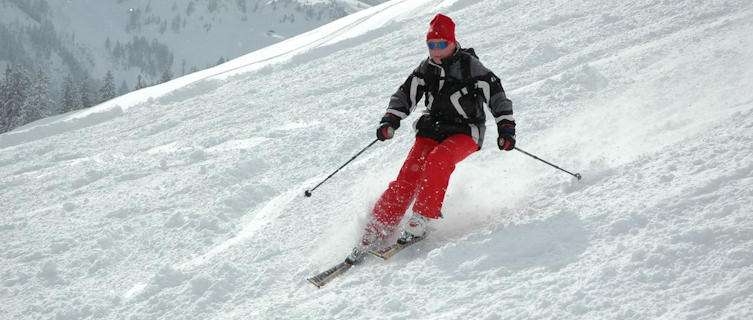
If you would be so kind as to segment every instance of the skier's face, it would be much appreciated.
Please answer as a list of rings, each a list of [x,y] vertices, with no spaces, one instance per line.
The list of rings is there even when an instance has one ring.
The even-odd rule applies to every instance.
[[[443,39],[431,39],[427,41],[427,47],[431,58],[436,64],[441,64],[441,60],[453,54],[456,48],[456,44]]]

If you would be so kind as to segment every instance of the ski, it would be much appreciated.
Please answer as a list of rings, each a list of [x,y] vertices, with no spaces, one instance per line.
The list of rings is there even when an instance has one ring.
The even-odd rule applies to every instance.
[[[320,288],[338,276],[344,273],[352,267],[352,265],[346,262],[341,262],[331,268],[316,275],[312,277],[307,279],[311,283],[318,288]]]
[[[405,243],[396,243],[389,246],[378,249],[373,249],[368,252],[382,259],[387,260],[400,251],[424,239],[424,237],[415,237],[412,241]]]
[[[318,288],[322,287],[337,277],[349,270],[353,265],[345,261],[343,261],[328,269],[314,276],[306,279],[312,284]],[[404,243],[398,243],[379,249],[369,250],[369,253],[382,259],[387,260],[398,252],[424,239],[424,237],[415,237],[410,242]]]

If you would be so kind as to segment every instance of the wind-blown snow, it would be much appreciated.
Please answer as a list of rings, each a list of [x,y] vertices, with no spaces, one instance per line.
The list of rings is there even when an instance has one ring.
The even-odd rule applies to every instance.
[[[88,110],[45,119],[0,136],[0,233],[4,242],[0,257],[0,313],[9,318],[106,319],[334,319],[356,318],[421,319],[753,319],[753,91],[753,4],[746,1],[602,2],[590,0],[522,3],[494,1],[401,1],[387,2],[225,64],[127,95]],[[426,54],[422,39],[429,20],[438,10],[455,18],[460,43],[476,48],[484,64],[497,72],[515,105],[519,147],[584,176],[580,182],[518,152],[500,152],[491,144],[461,163],[452,177],[442,220],[435,222],[430,238],[386,262],[370,260],[319,290],[304,279],[343,259],[357,239],[363,220],[381,191],[395,175],[413,139],[407,122],[392,141],[377,144],[305,199],[302,194],[373,140],[374,128],[394,90]],[[491,128],[487,141],[497,136]]]

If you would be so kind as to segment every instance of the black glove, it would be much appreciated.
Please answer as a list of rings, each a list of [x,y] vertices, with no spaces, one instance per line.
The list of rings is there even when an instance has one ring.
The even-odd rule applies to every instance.
[[[377,128],[376,135],[378,140],[383,141],[390,139],[394,136],[394,131],[399,128],[400,124],[400,120],[398,117],[391,114],[385,114],[380,123],[379,127]]]
[[[516,141],[515,136],[515,122],[510,122],[503,121],[498,124],[498,132],[499,136],[498,141],[498,146],[500,150],[510,151],[514,149]]]
[[[377,128],[376,135],[378,140],[383,141],[390,139],[394,136],[394,128],[386,124],[382,124]]]

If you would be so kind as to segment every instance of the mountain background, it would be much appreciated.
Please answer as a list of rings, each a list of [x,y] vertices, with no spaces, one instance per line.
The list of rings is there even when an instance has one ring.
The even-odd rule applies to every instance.
[[[209,0],[174,1],[132,0],[86,0],[64,1],[32,0],[0,0],[0,70],[23,68],[28,75],[16,83],[46,81],[48,103],[41,107],[49,115],[86,107],[125,93],[219,64],[236,57],[312,29],[334,20],[384,1],[330,0],[235,0],[231,1]],[[46,79],[30,76],[42,71]]]

